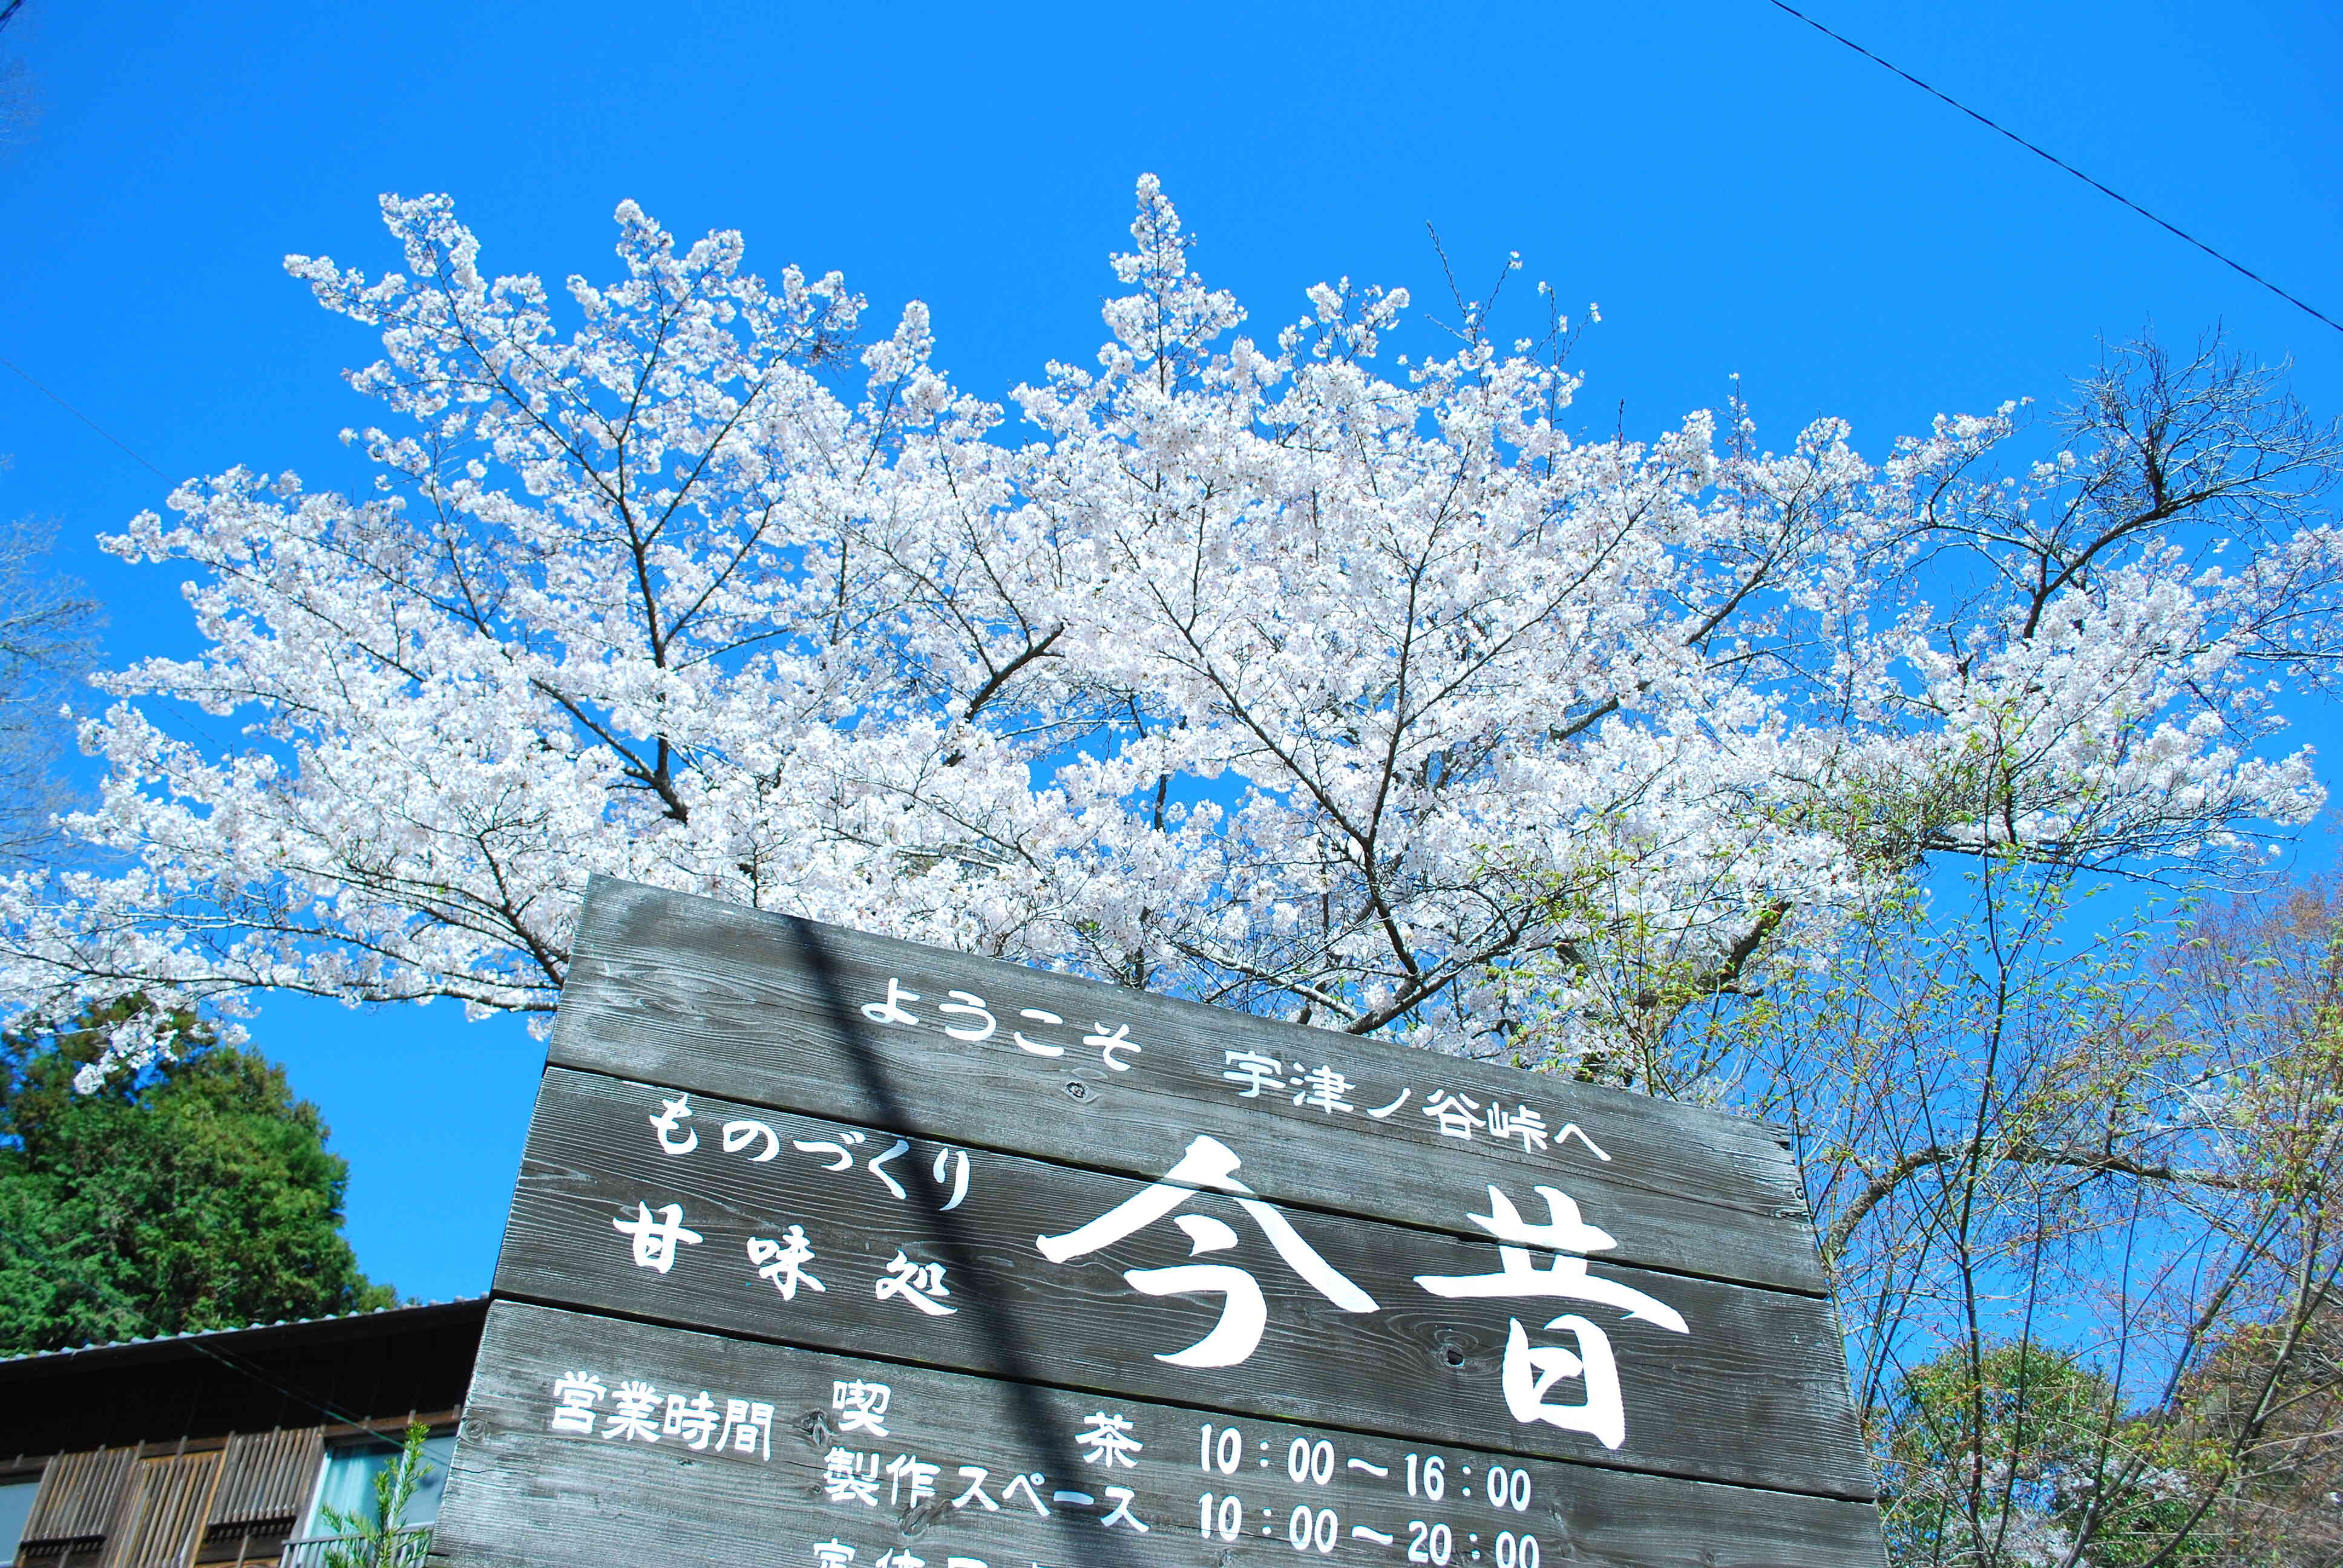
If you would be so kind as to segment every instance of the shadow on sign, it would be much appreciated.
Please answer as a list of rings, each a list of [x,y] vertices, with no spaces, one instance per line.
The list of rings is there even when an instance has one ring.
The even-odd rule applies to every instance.
[[[930,1234],[945,1257],[950,1271],[973,1282],[970,1303],[997,1349],[999,1369],[1006,1380],[1027,1438],[1052,1473],[1076,1473],[1080,1468],[1072,1447],[1051,1422],[1036,1385],[1041,1382],[1021,1330],[976,1249],[970,1245],[959,1220],[940,1202],[937,1189],[914,1182]],[[816,925],[800,918],[788,915],[787,921],[807,967],[815,979],[830,1027],[870,1103],[877,1125],[902,1136],[918,1131],[845,1000],[836,964]],[[1131,1568],[1131,1561],[1119,1539],[1085,1533],[1076,1534],[1070,1522],[1067,1527],[1080,1563],[1103,1568]]]

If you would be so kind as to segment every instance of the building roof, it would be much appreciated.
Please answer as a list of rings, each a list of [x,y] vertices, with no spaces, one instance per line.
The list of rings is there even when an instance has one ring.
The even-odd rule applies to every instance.
[[[13,1414],[7,1445],[25,1456],[251,1432],[398,1421],[411,1415],[441,1416],[462,1403],[487,1312],[488,1298],[478,1297],[229,1330],[204,1331],[0,1359],[0,1399]]]
[[[0,1357],[0,1379],[5,1379],[18,1364],[34,1362],[60,1363],[69,1357],[108,1359],[115,1352],[159,1347],[186,1346],[187,1354],[206,1353],[195,1342],[247,1341],[242,1337],[268,1334],[271,1331],[312,1329],[322,1324],[362,1325],[394,1332],[429,1318],[484,1310],[486,1295],[439,1302],[414,1303],[303,1319],[285,1319],[264,1324],[186,1332]]]

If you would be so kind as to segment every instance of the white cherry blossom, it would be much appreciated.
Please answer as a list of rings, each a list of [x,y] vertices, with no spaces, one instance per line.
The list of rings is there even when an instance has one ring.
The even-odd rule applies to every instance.
[[[1472,315],[1447,353],[1379,361],[1405,295],[1320,284],[1301,320],[1264,336],[1192,270],[1179,218],[1147,178],[1094,364],[1058,365],[996,406],[947,381],[922,306],[876,335],[838,275],[750,275],[734,234],[683,245],[622,204],[617,284],[490,276],[445,197],[383,202],[405,268],[371,280],[327,258],[287,258],[324,307],[380,333],[384,357],[348,379],[384,406],[384,424],[347,433],[378,469],[372,493],[346,496],[241,467],[186,485],[109,544],[121,556],[186,572],[204,650],[115,672],[82,740],[106,765],[100,801],[69,824],[102,869],[19,876],[0,890],[6,996],[52,1010],[133,989],[232,1013],[263,988],[549,1013],[586,879],[595,871],[1451,1050],[1565,1058],[1694,996],[1750,988],[1769,964],[1813,960],[1851,898],[1950,849],[2137,868],[2234,848],[2257,828],[2303,821],[2321,800],[2306,754],[2272,754],[2273,677],[2319,676],[2334,658],[2338,538],[2308,511],[2328,450],[2319,431],[2250,417],[2272,394],[2239,370],[2198,432],[2141,437],[2122,408],[2084,406],[2069,453],[2002,475],[2023,411],[1945,420],[1875,467],[1827,418],[1775,454],[1734,407],[1644,442],[1569,434],[1574,377],[1550,353],[1498,350]],[[2145,359],[2090,387],[2197,386]]]

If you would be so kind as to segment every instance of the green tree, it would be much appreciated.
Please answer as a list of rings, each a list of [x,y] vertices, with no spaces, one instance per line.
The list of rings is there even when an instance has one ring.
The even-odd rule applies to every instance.
[[[417,1487],[433,1477],[434,1470],[424,1456],[428,1427],[413,1422],[407,1430],[397,1460],[374,1477],[374,1509],[347,1511],[329,1506],[323,1510],[326,1526],[346,1539],[326,1549],[325,1568],[422,1568],[428,1549],[429,1536],[405,1524],[405,1513]]]
[[[294,1096],[282,1069],[253,1051],[223,1044],[192,1017],[172,1018],[175,1056],[142,1070],[118,1071],[81,1093],[74,1078],[101,1055],[107,1035],[146,1004],[135,1000],[78,1019],[70,1028],[0,1035],[0,1355],[392,1305],[396,1293],[365,1279],[341,1231],[348,1165],[325,1147],[327,1132],[316,1106]]]
[[[1881,1501],[1892,1556],[1898,1563],[2009,1568],[2088,1563],[2094,1568],[2245,1563],[2219,1555],[2210,1541],[2189,1531],[2198,1513],[2190,1475],[2167,1433],[2152,1422],[2127,1417],[2113,1383],[2077,1356],[2037,1344],[2004,1341],[1975,1353],[1961,1346],[1906,1373],[1889,1411]]]
[[[2217,1345],[2178,1390],[2176,1438],[2195,1454],[2199,1490],[2208,1498],[2207,1524],[2229,1543],[2230,1560],[2258,1568],[2332,1568],[2343,1560],[2343,1315],[2331,1293],[2321,1292],[2315,1301],[2273,1322],[2247,1325]]]

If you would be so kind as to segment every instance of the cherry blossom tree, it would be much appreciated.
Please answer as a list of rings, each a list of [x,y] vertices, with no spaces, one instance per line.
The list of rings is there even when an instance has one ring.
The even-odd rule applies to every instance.
[[[383,201],[405,269],[371,278],[324,258],[287,258],[324,307],[380,334],[383,357],[348,377],[385,421],[345,435],[375,466],[373,491],[347,496],[241,467],[182,487],[109,548],[187,574],[204,650],[118,670],[82,739],[106,767],[100,803],[70,821],[96,869],[19,876],[0,889],[0,990],[53,1014],[127,992],[228,1013],[262,988],[549,1013],[586,878],[597,871],[1428,1046],[1588,1070],[1679,1093],[1658,1044],[1685,1009],[1827,957],[1843,917],[1946,851],[2142,871],[2243,852],[2321,802],[2307,754],[2274,749],[2280,689],[2331,677],[2343,545],[2317,512],[2336,447],[2267,375],[2214,347],[2178,365],[2150,347],[2114,354],[2056,428],[2016,406],[1951,418],[1867,463],[1831,418],[1768,451],[1741,407],[1696,414],[1649,442],[1572,434],[1571,322],[1551,306],[1543,338],[1500,342],[1491,302],[1463,302],[1431,353],[1384,354],[1395,329],[1429,339],[1402,291],[1320,284],[1295,322],[1265,334],[1196,274],[1174,209],[1147,177],[1094,364],[1056,364],[1000,405],[950,383],[918,303],[881,333],[837,274],[750,274],[736,234],[679,245],[629,202],[618,209],[619,281],[491,276],[445,197]]]
[[[77,586],[47,568],[48,531],[25,519],[0,525],[0,866],[18,867],[45,860],[57,848],[53,819],[72,801],[57,767],[71,732],[59,715],[69,687],[90,659],[96,619],[95,605],[77,593]]]

